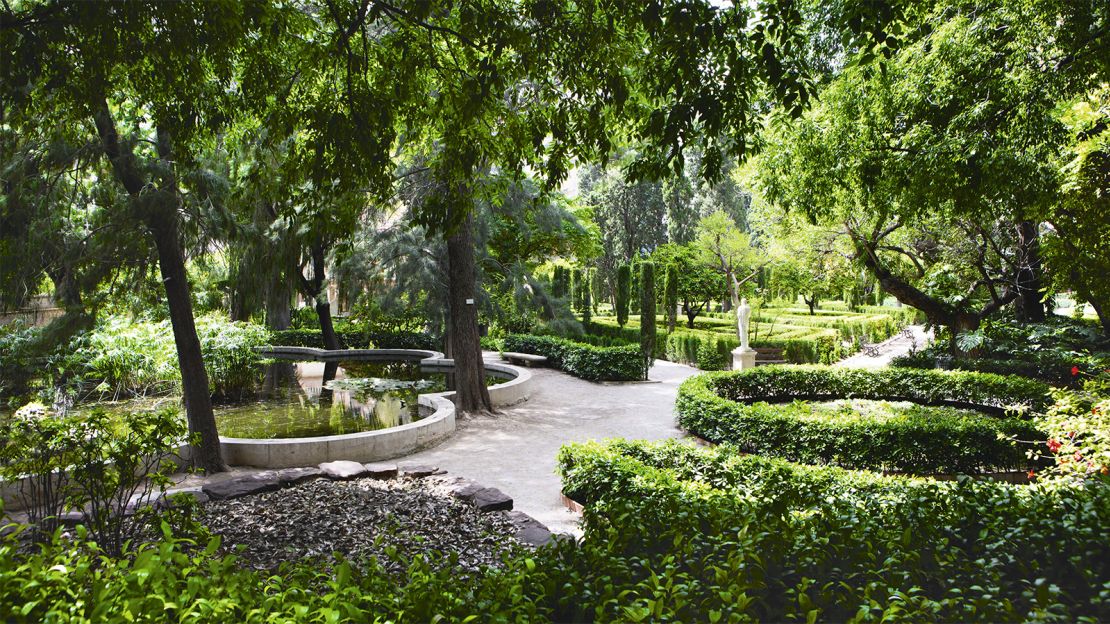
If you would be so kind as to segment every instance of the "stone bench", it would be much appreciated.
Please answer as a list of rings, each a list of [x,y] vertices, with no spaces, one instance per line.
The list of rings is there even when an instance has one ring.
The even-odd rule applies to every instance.
[[[529,367],[536,365],[540,365],[544,364],[548,361],[548,357],[533,354],[512,352],[504,352],[500,354],[503,359],[511,363],[519,363]]]

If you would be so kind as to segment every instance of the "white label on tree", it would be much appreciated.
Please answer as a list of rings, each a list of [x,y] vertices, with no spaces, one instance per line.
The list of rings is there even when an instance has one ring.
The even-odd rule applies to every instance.
[[[465,302],[465,303],[469,305],[473,305],[475,301],[473,298],[467,298]]]

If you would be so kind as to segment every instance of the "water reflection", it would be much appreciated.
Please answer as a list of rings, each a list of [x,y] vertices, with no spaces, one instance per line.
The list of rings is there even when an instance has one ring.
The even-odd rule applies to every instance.
[[[217,425],[222,435],[230,437],[273,438],[307,437],[367,431],[404,425],[421,419],[418,393],[448,390],[447,375],[421,372],[417,363],[314,362],[275,362],[266,368],[258,401],[216,409]],[[359,383],[367,379],[385,383]]]

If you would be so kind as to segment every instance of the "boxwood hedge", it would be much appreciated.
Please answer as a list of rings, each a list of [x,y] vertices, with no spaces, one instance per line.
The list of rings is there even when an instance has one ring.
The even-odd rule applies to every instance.
[[[1033,380],[976,373],[905,370],[865,370],[817,367],[762,367],[740,372],[706,374],[690,378],[680,388],[676,405],[679,426],[711,442],[736,444],[746,451],[809,463],[828,463],[850,468],[926,474],[939,473],[967,473],[1032,467],[1033,463],[1011,440],[1037,441],[1046,437],[1028,418],[1005,413],[1005,405],[1021,410],[1042,409],[1049,397],[1047,387]],[[897,418],[824,414],[801,402],[779,403],[794,400],[825,400],[836,398],[859,398],[908,401],[930,405],[952,405],[989,411],[975,416],[949,409],[906,410]]]
[[[364,329],[348,329],[337,329],[337,337],[342,348],[349,349],[374,348],[387,349],[407,349],[440,350],[439,340],[429,334],[414,332],[370,332]],[[323,348],[323,341],[320,329],[292,329],[270,332],[270,340],[273,345],[282,346],[295,346]]]
[[[637,346],[598,347],[551,336],[523,335],[508,335],[503,340],[503,351],[529,353],[547,357],[551,365],[574,376],[591,381],[626,381],[645,379],[644,361]]]
[[[728,445],[706,450],[678,443],[619,442],[566,446],[558,457],[566,493],[587,506],[586,543],[607,539],[612,552],[625,554],[624,566],[602,562],[580,573],[579,586],[628,588],[624,599],[611,606],[610,617],[620,618],[620,605],[652,608],[648,597],[666,602],[666,614],[678,621],[946,621],[1105,621],[1110,615],[1110,543],[1104,539],[1102,521],[1110,511],[1110,485],[1094,481],[1078,487],[1057,482],[1023,486],[969,479],[938,481],[803,465],[743,454]]]

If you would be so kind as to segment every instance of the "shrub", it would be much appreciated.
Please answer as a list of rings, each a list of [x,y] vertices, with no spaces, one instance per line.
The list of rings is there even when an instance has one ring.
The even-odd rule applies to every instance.
[[[503,351],[538,354],[547,357],[551,365],[577,377],[592,381],[629,381],[644,379],[643,361],[638,348],[633,346],[621,347],[597,347],[550,336],[520,335],[510,335],[503,339]]]
[[[664,298],[664,308],[668,332],[673,332],[677,323],[678,297],[678,267],[674,264],[667,264],[665,275]]]
[[[176,347],[169,321],[153,322],[134,322],[118,317],[112,317],[77,342],[78,346],[69,359],[71,368],[79,373],[85,384],[116,397],[123,395],[163,394],[177,392],[180,382]],[[256,349],[265,345],[269,334],[262,326],[239,322],[231,322],[213,314],[196,318],[197,333],[200,340],[211,392],[218,396],[230,396],[252,387],[262,376],[262,360]]]
[[[640,324],[640,340],[641,352],[644,362],[645,379],[653,363],[656,346],[655,282],[654,264],[650,262],[643,262],[639,265],[642,276],[641,282],[642,286]]]
[[[1041,412],[1051,403],[1050,387],[1039,381],[1013,376],[957,371],[941,371],[887,368],[883,369],[863,369],[817,366],[764,366],[758,368],[693,378],[687,382],[691,388],[704,382],[722,398],[740,402],[810,400],[849,398],[907,401],[929,405],[943,405],[975,409],[997,414],[1028,411]]]
[[[345,349],[358,349],[369,348],[439,350],[440,346],[436,338],[427,333],[409,332],[374,333],[356,326],[349,326],[336,331],[340,346]],[[308,330],[286,330],[270,332],[269,341],[271,345],[323,348],[321,330],[306,329]]]
[[[728,370],[731,365],[731,351],[734,347],[729,341],[712,338],[707,338],[699,341],[697,351],[696,367],[704,371],[715,371]]]
[[[627,322],[628,318],[631,290],[631,266],[624,264],[618,267],[616,301],[616,308],[615,313],[618,325],[623,328]]]
[[[880,404],[863,406],[872,413],[858,413],[859,405],[831,409],[800,401],[783,404],[769,404],[765,402],[740,403],[719,397],[708,377],[700,376],[683,383],[677,403],[680,426],[712,442],[734,444],[745,451],[808,463],[826,463],[854,469],[882,470],[920,474],[945,473],[973,473],[1005,469],[1027,469],[1036,464],[1011,440],[1045,440],[1045,435],[1033,422],[1019,418],[1007,418],[965,412],[951,408],[913,406],[906,408]]]
[[[167,475],[176,465],[162,460],[185,439],[185,428],[176,407],[154,412],[136,412],[123,419],[113,419],[101,410],[70,416],[56,416],[39,407],[21,409],[16,416],[0,424],[0,476],[9,483],[19,483],[18,491],[38,536],[48,536],[65,509],[81,510],[84,523],[100,547],[117,556],[142,525],[127,514],[129,505],[143,503],[155,491],[164,491]]]
[[[1110,510],[1110,487],[1073,488],[1050,483],[1026,487],[964,478],[952,481],[889,477],[828,467],[800,466],[779,460],[743,455],[731,448],[700,449],[676,442],[660,444],[619,442],[565,446],[558,459],[566,494],[587,505],[583,560],[603,544],[609,557],[596,556],[580,568],[575,586],[589,588],[583,609],[598,603],[603,610],[586,616],[604,620],[655,613],[677,621],[980,621],[1103,620],[1110,616],[1110,545],[1104,537],[1100,522]]]

